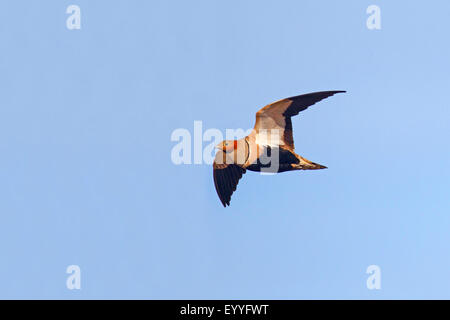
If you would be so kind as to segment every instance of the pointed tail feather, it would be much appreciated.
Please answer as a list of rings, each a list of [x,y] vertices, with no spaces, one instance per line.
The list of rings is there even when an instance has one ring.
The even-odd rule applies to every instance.
[[[313,170],[322,169],[326,169],[327,167],[313,162],[300,156],[299,155],[300,162],[297,166],[299,169],[304,170]]]

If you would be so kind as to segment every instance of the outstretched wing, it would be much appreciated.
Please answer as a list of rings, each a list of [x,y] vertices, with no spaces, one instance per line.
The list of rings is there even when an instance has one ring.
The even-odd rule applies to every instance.
[[[213,173],[215,188],[220,199],[224,207],[230,204],[231,196],[236,189],[238,183],[243,174],[247,171],[240,166],[232,163],[232,161],[226,161],[228,156],[224,152],[219,150],[216,155],[215,160],[213,164]]]
[[[270,141],[270,145],[282,145],[294,151],[294,145],[293,138],[291,117],[306,109],[310,106],[320,101],[337,93],[341,93],[346,91],[323,91],[296,96],[280,100],[264,107],[256,113],[256,121],[254,129],[258,135],[264,133],[265,136],[271,133],[267,131],[278,130],[279,141]],[[267,136],[263,139],[267,141]]]

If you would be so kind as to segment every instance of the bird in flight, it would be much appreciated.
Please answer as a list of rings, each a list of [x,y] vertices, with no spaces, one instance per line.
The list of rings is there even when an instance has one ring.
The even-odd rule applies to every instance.
[[[231,196],[236,189],[238,183],[242,176],[247,170],[259,172],[266,172],[275,173],[298,170],[308,170],[325,169],[325,166],[310,161],[295,153],[294,148],[293,133],[291,117],[306,109],[310,106],[337,93],[342,93],[346,91],[322,91],[283,99],[265,106],[256,113],[256,123],[250,134],[239,140],[226,140],[215,146],[218,150],[213,165],[213,173],[215,188],[220,200],[224,207],[230,204]]]

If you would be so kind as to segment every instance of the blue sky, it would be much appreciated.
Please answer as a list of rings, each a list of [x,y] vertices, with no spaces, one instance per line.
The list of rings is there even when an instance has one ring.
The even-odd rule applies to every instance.
[[[420,2],[375,0],[323,1],[13,1],[1,2],[0,8],[0,298],[124,298],[157,299],[166,298],[345,299],[450,298],[449,121],[448,93],[450,86],[449,1]],[[174,165],[171,160],[171,133],[179,127],[192,131],[195,119],[203,122],[203,128],[252,128],[256,111],[266,104],[285,97],[320,90],[348,90],[319,103],[293,119],[295,146],[300,155],[327,166],[329,170],[284,173],[270,177],[248,172],[241,181],[229,207],[224,209],[215,193],[210,165]],[[66,8],[73,3],[81,7],[81,30],[66,29]],[[366,29],[366,8],[373,3],[381,8],[381,30]],[[375,264],[381,268],[381,290],[366,289],[366,267]],[[81,266],[81,290],[66,289],[66,268],[70,265]]]

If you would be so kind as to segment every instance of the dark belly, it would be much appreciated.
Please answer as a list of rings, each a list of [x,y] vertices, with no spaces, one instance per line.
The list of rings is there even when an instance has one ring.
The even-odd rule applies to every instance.
[[[262,156],[255,162],[246,168],[251,171],[262,172],[271,172],[276,173],[288,171],[292,170],[292,164],[298,164],[299,162],[298,158],[290,151],[286,149],[282,148],[272,148],[267,146]]]

